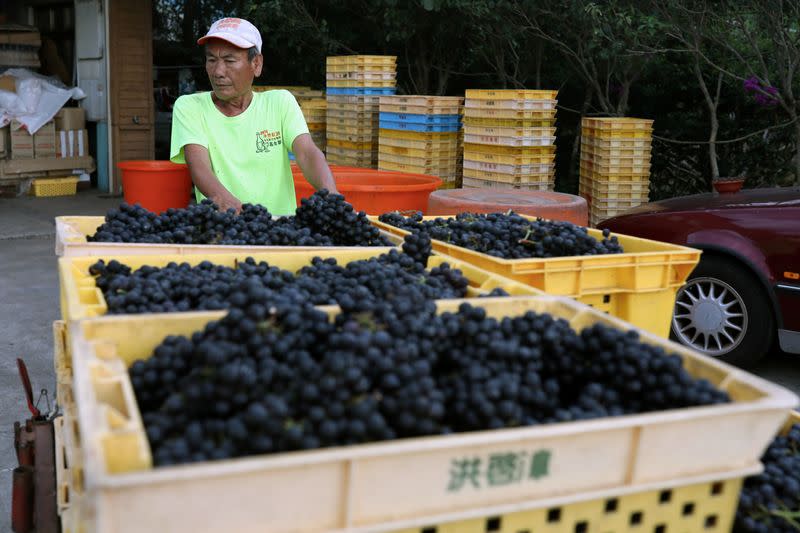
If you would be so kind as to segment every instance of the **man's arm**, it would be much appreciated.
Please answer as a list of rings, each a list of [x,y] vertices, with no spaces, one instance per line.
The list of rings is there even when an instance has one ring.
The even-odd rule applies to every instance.
[[[205,196],[211,200],[223,211],[233,207],[239,213],[242,206],[241,202],[222,185],[214,173],[212,168],[208,151],[205,147],[197,144],[186,144],[184,148],[185,159],[188,166],[193,183],[200,191]]]
[[[317,190],[326,189],[332,193],[338,193],[334,179],[324,155],[315,145],[310,135],[306,133],[297,136],[292,145],[292,150],[295,155],[297,163],[307,181]]]

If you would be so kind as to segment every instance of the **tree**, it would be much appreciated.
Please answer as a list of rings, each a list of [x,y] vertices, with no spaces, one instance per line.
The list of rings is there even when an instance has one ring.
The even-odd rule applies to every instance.
[[[705,62],[719,72],[741,82],[744,89],[753,94],[757,102],[766,107],[776,106],[786,113],[794,127],[794,165],[795,183],[800,186],[800,75],[800,2],[793,0],[731,0],[715,1],[706,0],[699,3],[703,14],[711,19],[713,23],[703,26],[703,37],[724,56],[724,63],[701,49],[701,54]]]
[[[516,11],[526,31],[552,45],[572,67],[575,73],[591,90],[595,102],[602,113],[613,116],[623,116],[628,112],[630,90],[645,68],[650,58],[648,54],[642,53],[652,41],[658,39],[658,25],[656,20],[637,9],[635,2],[617,1],[596,2],[583,0],[548,0],[544,2],[522,1],[517,0]]]

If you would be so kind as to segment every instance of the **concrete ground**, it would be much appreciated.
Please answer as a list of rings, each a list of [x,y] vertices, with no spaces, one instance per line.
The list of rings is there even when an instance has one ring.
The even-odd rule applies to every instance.
[[[58,279],[54,249],[54,217],[58,215],[102,215],[109,208],[118,204],[121,199],[102,197],[95,191],[87,191],[72,197],[0,199],[0,319],[3,329],[0,339],[0,531],[10,531],[11,473],[17,464],[13,449],[13,423],[29,416],[16,366],[16,358],[21,357],[26,361],[36,396],[41,388],[47,389],[52,403],[55,387],[52,345],[52,322],[60,317]],[[778,352],[772,354],[753,371],[800,394],[800,355],[791,355]]]

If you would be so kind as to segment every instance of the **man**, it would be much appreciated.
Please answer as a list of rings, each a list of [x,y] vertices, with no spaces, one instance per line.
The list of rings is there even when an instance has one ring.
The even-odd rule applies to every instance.
[[[258,29],[248,21],[237,18],[225,18],[215,22],[198,43],[205,46],[206,69],[213,91],[181,96],[174,104],[170,159],[174,162],[187,164],[195,187],[198,201],[206,197],[212,200],[223,210],[233,208],[239,211],[243,203],[262,204],[276,215],[293,215],[296,205],[294,186],[288,153],[291,149],[304,176],[317,189],[325,188],[336,193],[335,182],[323,154],[313,143],[303,115],[292,94],[284,90],[255,93],[251,89],[254,78],[260,75],[263,67],[262,40]]]

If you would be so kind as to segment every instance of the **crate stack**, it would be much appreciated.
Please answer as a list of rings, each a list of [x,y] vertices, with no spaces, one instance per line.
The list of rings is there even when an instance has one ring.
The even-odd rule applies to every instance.
[[[380,98],[380,106],[379,169],[427,174],[439,177],[443,183],[442,188],[455,188],[459,187],[461,113],[464,99],[459,97],[420,96],[386,96]]]
[[[555,173],[555,138],[557,91],[541,90],[467,90],[464,111],[463,184],[464,188],[489,188],[535,190],[553,190]]]
[[[648,201],[649,189],[652,136],[652,120],[632,118],[582,118],[580,175],[579,194],[586,199],[589,207],[589,219],[592,226],[604,220]]]
[[[319,97],[315,98],[310,98],[300,101],[300,106],[306,121],[312,139],[318,148],[324,151],[326,148],[326,138],[327,102],[325,98]]]
[[[378,163],[379,127],[379,97],[396,93],[396,56],[380,56],[354,55],[328,57],[326,62],[327,98],[327,116],[326,133],[328,162],[336,164],[372,168],[376,168]]]

